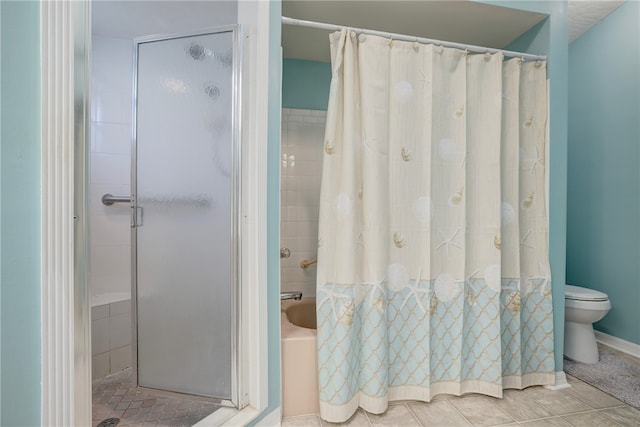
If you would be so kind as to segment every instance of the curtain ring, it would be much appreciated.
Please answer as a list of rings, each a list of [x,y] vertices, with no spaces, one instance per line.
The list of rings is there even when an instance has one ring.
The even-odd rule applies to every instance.
[[[542,62],[539,58],[536,62],[535,66],[536,68],[540,68],[542,64]]]
[[[387,45],[388,43],[388,45],[390,48],[393,44],[393,39],[390,35]]]
[[[485,54],[485,61],[489,61],[491,58],[491,53],[488,51],[486,51]]]

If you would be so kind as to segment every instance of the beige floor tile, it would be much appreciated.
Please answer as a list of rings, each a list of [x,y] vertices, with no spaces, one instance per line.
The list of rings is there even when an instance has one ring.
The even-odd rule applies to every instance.
[[[529,427],[569,427],[572,425],[560,417],[556,417],[552,418],[548,418],[539,420],[523,422],[519,423],[519,425]]]
[[[597,409],[619,406],[623,404],[622,402],[606,393],[605,393],[590,385],[580,381],[579,382],[571,383],[572,387],[567,389],[562,390],[562,392],[571,396],[583,402],[592,408]]]
[[[307,416],[290,417],[282,419],[281,427],[321,427],[320,419],[318,415],[311,415]]]
[[[440,400],[447,400],[451,398],[455,398],[459,397],[451,394],[439,394],[437,395],[436,395],[431,398],[431,402],[437,401]]]
[[[554,415],[552,412],[543,406],[539,405],[530,395],[521,390],[505,390],[503,394],[503,399],[497,399],[493,401],[498,407],[518,421],[522,421],[533,420],[546,417],[550,417]]]
[[[286,427],[306,426],[313,427],[353,426],[358,427],[381,426],[426,426],[449,427],[491,426],[498,425],[502,427],[518,425],[532,427],[568,427],[572,426],[597,427],[640,427],[640,411],[627,405],[574,377],[568,377],[573,388],[555,391],[545,389],[542,387],[531,387],[524,390],[505,390],[503,400],[476,394],[460,397],[443,394],[429,403],[412,401],[404,402],[392,402],[385,414],[375,415],[359,410],[346,423],[335,424],[322,421],[318,415],[288,418],[284,420],[282,425]]]
[[[580,427],[619,427],[619,424],[608,418],[596,412],[585,412],[587,413],[574,414],[561,417],[568,422],[573,426]]]
[[[421,425],[409,410],[406,405],[395,405],[393,406],[389,406],[387,410],[384,414],[377,415],[373,414],[367,414],[372,426],[404,426],[408,427],[413,426],[419,426]]]
[[[493,401],[496,399],[480,395],[468,395],[458,398],[453,398],[448,400],[463,416],[475,426],[491,426],[510,423],[514,423],[515,419],[500,409]]]
[[[557,415],[563,415],[590,410],[591,408],[582,402],[560,390],[549,390],[539,386],[537,387],[531,387],[523,390],[528,394],[540,405],[544,406],[548,410]]]
[[[367,416],[363,410],[358,410],[351,418],[344,423],[330,423],[321,419],[321,423],[323,427],[339,427],[343,426],[358,427],[367,427],[371,426],[371,425]]]
[[[640,410],[634,408],[630,406],[622,406],[622,407],[606,409],[598,412],[604,415],[609,418],[612,419],[622,426],[629,427],[635,427],[640,426]]]
[[[408,405],[411,410],[423,425],[428,426],[451,427],[457,427],[472,426],[455,408],[448,400],[440,400],[427,403],[419,402]]]

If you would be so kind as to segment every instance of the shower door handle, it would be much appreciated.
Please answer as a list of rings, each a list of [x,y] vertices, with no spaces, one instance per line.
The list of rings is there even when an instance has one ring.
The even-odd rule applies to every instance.
[[[143,209],[144,208],[140,207],[131,206],[131,219],[130,224],[131,228],[139,227],[143,225]]]
[[[110,206],[114,204],[115,203],[131,203],[132,199],[128,196],[115,196],[111,194],[108,193],[103,195],[101,199],[102,203],[106,206]]]

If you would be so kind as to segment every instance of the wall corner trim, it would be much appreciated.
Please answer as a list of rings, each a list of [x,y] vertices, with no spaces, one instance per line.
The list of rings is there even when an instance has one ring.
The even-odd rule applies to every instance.
[[[41,222],[41,275],[42,333],[41,337],[42,353],[42,425],[75,425],[72,408],[74,380],[73,322],[74,246],[74,147],[73,74],[68,72],[73,63],[73,18],[71,4],[67,2],[41,2],[42,121],[41,194],[42,213]]]
[[[552,390],[558,390],[570,388],[572,387],[567,381],[566,376],[564,371],[557,371],[555,374],[555,384],[553,385],[548,385],[544,386],[545,389]]]
[[[42,123],[41,186],[41,347],[41,425],[91,425],[90,326],[89,303],[78,305],[78,295],[87,298],[86,284],[79,272],[85,268],[77,262],[78,251],[85,250],[80,243],[84,237],[85,211],[77,209],[77,201],[83,207],[85,200],[81,193],[83,181],[76,174],[79,163],[84,169],[84,147],[86,135],[86,109],[88,57],[86,48],[89,20],[89,1],[73,2],[40,2],[41,78],[41,119]],[[80,108],[75,109],[76,97],[80,97]]]

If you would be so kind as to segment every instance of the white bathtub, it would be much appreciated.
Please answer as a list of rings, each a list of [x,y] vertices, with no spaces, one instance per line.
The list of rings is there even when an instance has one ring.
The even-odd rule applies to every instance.
[[[319,413],[318,377],[317,370],[317,342],[315,298],[304,298],[300,301],[288,300],[281,303],[281,336],[283,413],[284,417]]]

